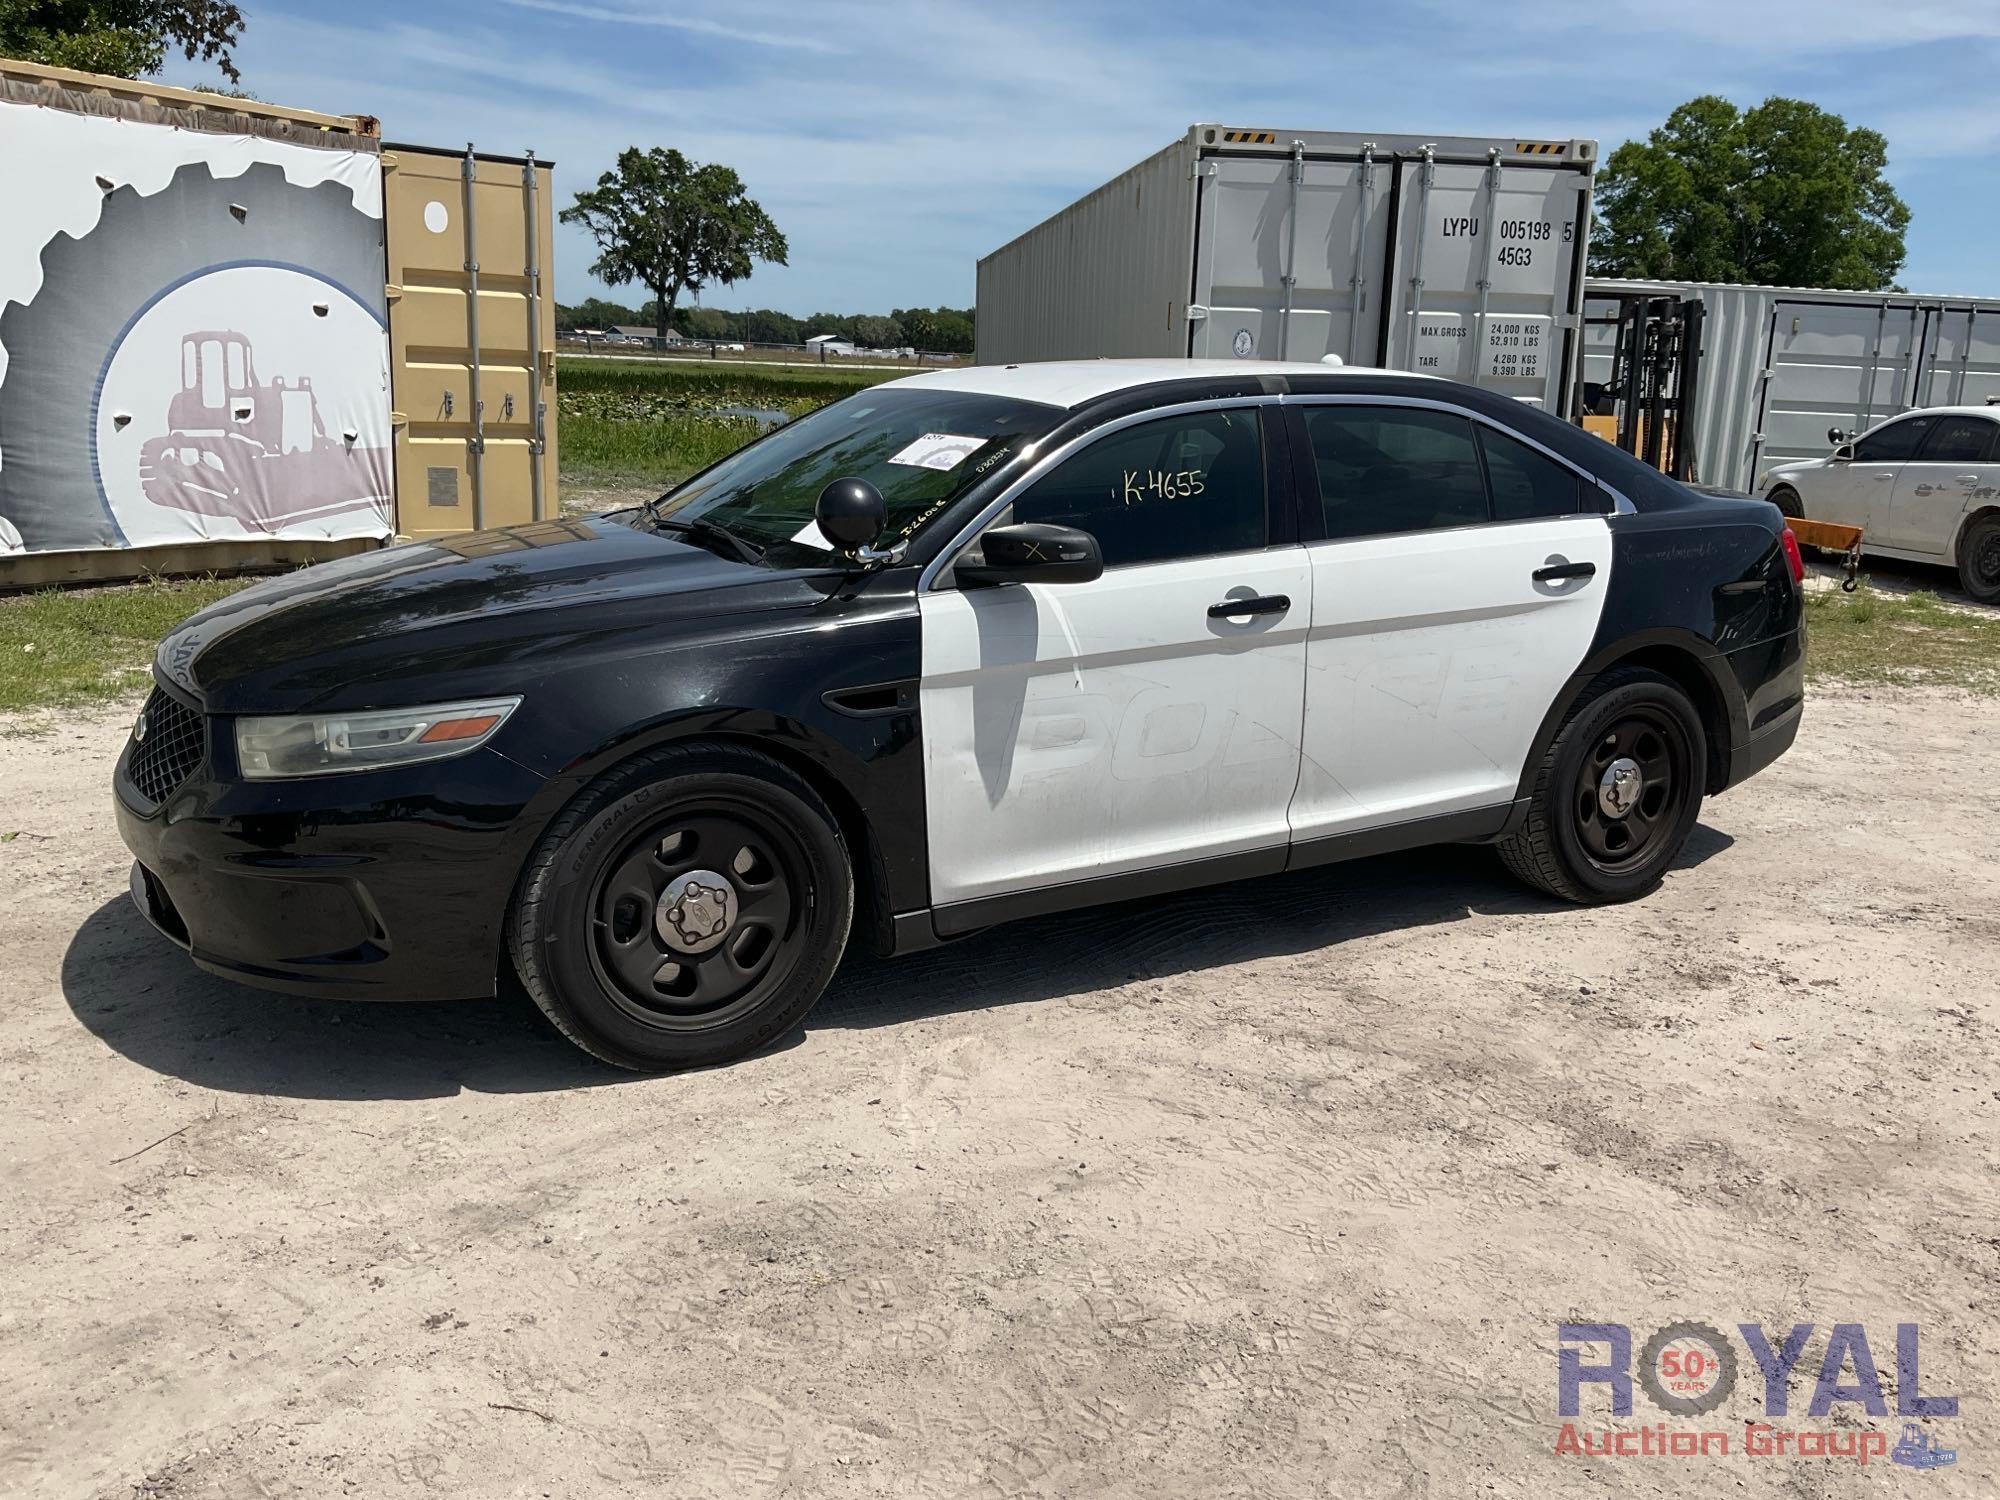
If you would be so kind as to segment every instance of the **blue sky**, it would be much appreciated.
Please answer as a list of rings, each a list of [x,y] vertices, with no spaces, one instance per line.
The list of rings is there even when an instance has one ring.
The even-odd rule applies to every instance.
[[[1913,212],[1903,284],[1918,292],[2000,295],[2000,0],[1595,0],[1579,6],[1501,6],[1442,0],[1242,4],[840,0],[439,0],[420,5],[354,0],[342,9],[292,0],[244,0],[251,21],[239,57],[246,87],[271,102],[381,116],[389,138],[515,154],[527,148],[556,161],[559,202],[591,183],[625,144],[664,145],[735,166],[790,239],[790,264],[703,296],[712,306],[772,305],[798,314],[972,302],[975,259],[1179,135],[1195,120],[1287,129],[1594,137],[1609,148],[1658,124],[1676,102],[1711,91],[1747,105],[1775,92],[1809,99],[1889,136],[1892,177]],[[557,296],[569,302],[602,290],[587,273],[593,249],[581,230],[558,228]],[[168,82],[213,81],[215,73],[175,61]]]

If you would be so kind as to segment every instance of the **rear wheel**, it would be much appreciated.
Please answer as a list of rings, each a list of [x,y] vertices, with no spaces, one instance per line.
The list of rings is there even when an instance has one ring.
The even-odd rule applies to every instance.
[[[1967,529],[1958,546],[1958,565],[1962,587],[1974,600],[1985,604],[2000,604],[2000,516],[1989,516],[1980,519]]]
[[[1767,498],[1778,507],[1783,515],[1790,519],[1803,519],[1804,513],[1802,501],[1797,491],[1788,486],[1778,485],[1770,491]]]
[[[510,949],[525,989],[553,1023],[577,1045],[617,1067],[653,1071],[721,1063],[755,1050],[798,1023],[823,991],[844,950],[855,900],[849,860],[834,817],[814,790],[788,768],[752,750],[698,745],[656,751],[609,772],[557,818],[529,862],[510,922]]]
[[[1699,715],[1681,687],[1665,675],[1643,668],[1619,668],[1605,674],[1587,690],[1544,755],[1536,773],[1528,818],[1521,831],[1498,845],[1502,860],[1515,875],[1550,894],[1586,904],[1631,900],[1652,890],[1682,848],[1698,816],[1706,761],[1705,737]]]

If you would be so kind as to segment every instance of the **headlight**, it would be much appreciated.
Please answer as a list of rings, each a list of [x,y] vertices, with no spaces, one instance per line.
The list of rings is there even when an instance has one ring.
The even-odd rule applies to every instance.
[[[522,701],[515,697],[336,715],[244,717],[237,719],[235,729],[239,767],[246,780],[314,776],[415,763],[465,753],[488,741]]]
[[[1752,493],[1761,495],[1767,489],[1771,476],[1771,471],[1766,470],[1756,476]]]

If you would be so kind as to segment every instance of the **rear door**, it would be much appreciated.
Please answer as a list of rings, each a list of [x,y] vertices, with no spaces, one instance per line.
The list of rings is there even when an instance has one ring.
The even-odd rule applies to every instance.
[[[984,525],[1041,520],[1079,527],[1098,539],[1107,567],[1093,583],[955,588],[948,563],[919,597],[923,633],[921,701],[932,901],[938,908],[1236,854],[1261,854],[1266,870],[1283,867],[1287,805],[1297,780],[1311,578],[1281,484],[1283,439],[1274,397],[1261,403],[1212,403],[1115,421],[1028,478]],[[1266,613],[1229,614],[1228,603],[1262,599]]]
[[[1309,642],[1302,770],[1289,821],[1296,842],[1453,814],[1502,808],[1513,799],[1532,740],[1555,697],[1590,649],[1610,582],[1611,538],[1596,486],[1548,451],[1444,403],[1352,398],[1324,401],[1307,398],[1288,407],[1316,538],[1308,541],[1314,604]]]
[[[1914,456],[1897,470],[1889,513],[1876,539],[1884,545],[1915,552],[1942,556],[1948,551],[1967,509],[1979,495],[2000,492],[2000,463],[1995,462],[2000,423],[1978,414],[1944,413],[1937,417]]]

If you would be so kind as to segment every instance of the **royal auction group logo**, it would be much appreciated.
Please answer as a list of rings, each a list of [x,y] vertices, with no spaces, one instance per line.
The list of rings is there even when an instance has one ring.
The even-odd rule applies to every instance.
[[[1943,1446],[1928,1422],[1957,1416],[1959,1397],[1921,1394],[1919,1325],[1895,1324],[1893,1402],[1902,1426],[1893,1443],[1887,1430],[1857,1423],[1855,1417],[1888,1418],[1891,1404],[1864,1324],[1834,1323],[1820,1343],[1813,1323],[1798,1323],[1776,1341],[1759,1323],[1737,1323],[1735,1339],[1711,1324],[1686,1319],[1664,1325],[1636,1346],[1631,1328],[1618,1322],[1559,1324],[1557,1358],[1559,1415],[1570,1420],[1583,1415],[1587,1387],[1615,1419],[1633,1415],[1635,1386],[1658,1411],[1675,1419],[1704,1418],[1721,1409],[1743,1384],[1761,1406],[1762,1420],[1748,1417],[1733,1425],[1657,1421],[1637,1426],[1595,1428],[1566,1419],[1555,1441],[1555,1454],[1597,1458],[1818,1457],[1866,1464],[1879,1459],[1923,1471],[1956,1463],[1956,1449]],[[1800,1392],[1811,1379],[1805,1416],[1826,1421],[1826,1426],[1791,1426],[1795,1375]]]

